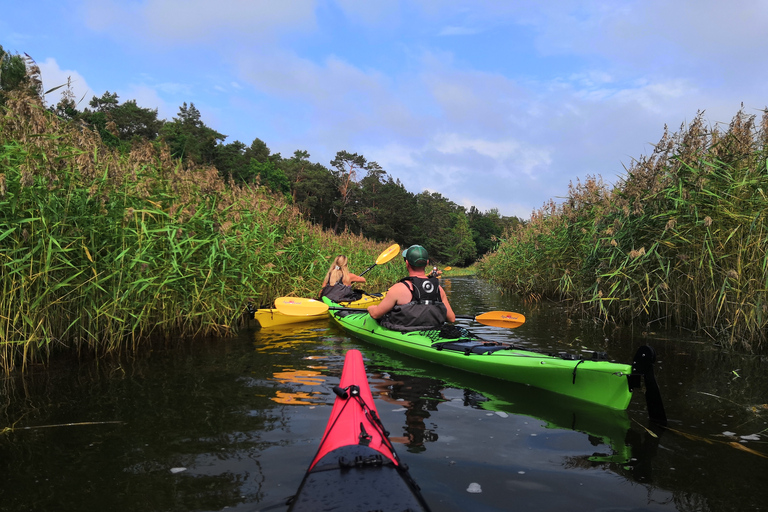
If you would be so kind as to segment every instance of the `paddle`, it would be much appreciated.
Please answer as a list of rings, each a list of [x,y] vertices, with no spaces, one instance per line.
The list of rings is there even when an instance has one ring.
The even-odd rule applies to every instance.
[[[464,319],[477,322],[485,325],[506,328],[515,328],[521,326],[525,321],[525,317],[521,314],[513,312],[503,311],[491,311],[476,316],[466,315],[456,315],[456,319]]]
[[[376,266],[387,262],[393,259],[400,251],[400,246],[397,244],[393,244],[380,254],[376,260],[376,262],[360,274],[361,278],[365,274],[371,270]]]
[[[445,267],[441,270],[436,267],[433,267],[433,270],[426,276],[429,277],[438,277],[444,271],[449,271],[453,268],[449,266]]]
[[[275,300],[275,307],[280,313],[291,316],[312,316],[321,314],[329,310],[344,311],[351,311],[359,313],[366,313],[365,309],[343,307],[329,306],[323,302],[312,299],[301,298],[297,297],[281,297]],[[496,327],[511,328],[519,327],[525,322],[525,318],[522,314],[505,311],[491,311],[475,316],[465,316],[457,315],[456,319],[464,319],[476,321],[482,324]]]

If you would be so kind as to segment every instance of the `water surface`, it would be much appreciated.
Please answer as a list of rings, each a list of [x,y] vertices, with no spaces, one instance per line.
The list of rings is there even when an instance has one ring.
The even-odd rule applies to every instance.
[[[49,369],[34,369],[22,378],[4,378],[0,398],[0,428],[14,427],[0,437],[0,511],[152,511],[285,510],[284,501],[295,492],[317,447],[335,397],[330,388],[338,383],[345,352],[352,347],[362,351],[378,409],[397,449],[434,511],[558,510],[766,510],[768,501],[765,479],[768,472],[768,385],[764,358],[715,350],[708,341],[667,333],[634,330],[607,332],[595,325],[566,321],[562,311],[551,304],[528,305],[472,277],[442,280],[458,315],[503,309],[526,314],[526,324],[511,331],[464,323],[487,338],[510,340],[533,348],[557,351],[602,350],[615,360],[629,363],[638,345],[651,344],[659,356],[656,371],[671,428],[655,429],[648,422],[642,393],[636,392],[628,411],[616,412],[525,387],[437,366],[356,341],[326,321],[262,330],[253,325],[234,338],[157,343],[143,354],[95,363],[58,362]],[[471,484],[478,484],[482,493],[467,492]]]

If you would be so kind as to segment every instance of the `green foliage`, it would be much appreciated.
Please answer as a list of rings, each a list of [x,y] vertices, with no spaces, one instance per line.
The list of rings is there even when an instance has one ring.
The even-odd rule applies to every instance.
[[[333,205],[338,197],[335,178],[329,170],[323,166],[309,161],[309,153],[297,150],[292,158],[281,162],[281,166],[291,184],[291,190],[293,202],[304,214],[312,222],[326,229],[330,229],[334,226],[336,218],[333,214]]]
[[[559,206],[552,202],[534,214],[529,223],[507,231],[497,251],[486,256],[478,266],[480,274],[533,299],[544,297],[566,300],[586,314],[616,323],[638,321],[651,327],[676,326],[708,334],[716,342],[756,349],[764,345],[768,318],[768,222],[766,216],[768,112],[757,127],[754,117],[738,112],[726,132],[704,126],[701,114],[681,134],[665,134],[651,157],[634,162],[623,181],[611,191],[596,177],[571,187],[567,201]]]
[[[273,162],[269,160],[262,162],[252,159],[249,168],[250,173],[257,177],[259,182],[267,187],[274,192],[290,197],[290,183],[284,172],[275,166]]]
[[[446,263],[450,265],[455,265],[466,266],[475,261],[477,254],[477,250],[472,235],[467,217],[463,212],[460,212],[452,214],[453,222],[453,228],[449,231],[454,242],[452,246],[454,249]]]
[[[346,151],[339,151],[331,164],[333,168],[332,173],[335,179],[335,185],[339,193],[333,204],[332,210],[336,220],[333,227],[334,233],[338,233],[341,225],[354,229],[358,226],[360,212],[358,207],[359,203],[359,192],[358,173],[368,170],[369,164],[364,156]],[[377,168],[378,164],[370,163]]]
[[[33,96],[38,96],[41,91],[41,81],[39,75],[39,69],[29,57],[25,58],[17,54],[13,55],[5,51],[0,44],[0,106],[5,105],[7,101],[8,95],[12,91],[28,92]]]
[[[160,139],[170,147],[171,154],[174,158],[185,159],[194,164],[212,164],[216,157],[218,141],[222,141],[227,137],[208,127],[202,122],[200,113],[192,102],[188,107],[186,102],[180,107],[178,117],[173,118],[173,121],[165,123],[160,130]]]
[[[299,212],[261,187],[226,187],[213,167],[182,166],[151,145],[134,149],[130,158],[104,146],[97,134],[60,121],[36,102],[13,99],[0,118],[0,283],[0,365],[7,371],[45,360],[60,350],[101,353],[136,346],[154,336],[184,336],[225,334],[237,328],[247,303],[267,304],[280,295],[316,296],[328,265],[337,250],[346,252],[358,266],[373,261],[386,246],[350,234],[334,238],[300,218]],[[370,285],[385,287],[375,275],[372,271]]]
[[[486,254],[496,249],[504,229],[504,221],[501,217],[497,209],[492,209],[485,213],[481,213],[478,209],[472,206],[467,215],[472,233],[472,238],[475,244],[477,252],[477,256],[481,257]]]
[[[361,180],[361,219],[363,232],[366,236],[380,241],[393,240],[403,241],[413,239],[413,220],[417,220],[415,196],[406,190],[399,181],[394,181],[389,177],[378,166],[369,171],[368,175]]]
[[[248,169],[248,162],[245,157],[246,145],[237,140],[228,144],[221,144],[217,145],[215,154],[213,164],[219,171],[220,175],[226,180],[232,179],[235,183],[240,184],[252,182]]]

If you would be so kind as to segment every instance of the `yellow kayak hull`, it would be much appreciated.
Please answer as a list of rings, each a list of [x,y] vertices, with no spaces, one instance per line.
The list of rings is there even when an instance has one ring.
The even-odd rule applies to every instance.
[[[253,317],[259,324],[263,328],[306,322],[321,320],[329,318],[328,311],[319,314],[299,316],[286,315],[273,308],[264,308],[255,310]],[[363,309],[381,302],[387,292],[381,293],[367,294],[357,301],[339,303],[345,307],[359,308]],[[315,299],[303,299],[313,301]]]

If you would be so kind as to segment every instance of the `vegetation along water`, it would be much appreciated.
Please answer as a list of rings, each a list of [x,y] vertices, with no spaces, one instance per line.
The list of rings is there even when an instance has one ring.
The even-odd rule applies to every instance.
[[[368,264],[394,239],[403,244],[415,241],[429,245],[433,260],[446,265],[464,263],[491,249],[492,239],[517,220],[465,209],[435,193],[412,194],[379,167],[358,154],[339,151],[330,168],[309,162],[307,152],[298,150],[291,159],[272,153],[258,137],[249,147],[238,141],[224,144],[225,136],[206,126],[194,105],[183,105],[172,122],[157,119],[157,111],[138,106],[134,100],[121,103],[113,92],[95,98],[81,111],[67,84],[62,84],[62,101],[46,108],[39,69],[29,56],[12,55],[0,48],[0,249],[3,295],[0,304],[0,364],[5,372],[46,361],[56,351],[103,353],[136,346],[151,335],[229,334],[237,328],[248,301],[264,306],[280,295],[314,296],[332,255],[345,253],[359,270]],[[400,275],[397,267],[383,266],[367,276],[371,290],[382,289]],[[403,218],[422,219],[419,223],[402,223]]]
[[[768,109],[759,121],[740,110],[726,129],[705,126],[702,113],[676,134],[665,133],[651,156],[634,161],[619,184],[611,189],[595,176],[571,186],[567,199],[561,205],[552,202],[534,213],[531,220],[507,232],[497,251],[487,254],[477,266],[481,275],[534,300],[544,297],[565,302],[574,311],[613,325],[636,322],[648,329],[672,328],[704,334],[715,344],[749,350],[764,350],[768,326]]]
[[[300,218],[299,212],[282,198],[259,186],[224,182],[213,167],[189,165],[171,159],[165,147],[139,141],[126,156],[103,145],[98,134],[59,119],[25,96],[9,97],[0,119],[0,246],[2,289],[0,301],[0,363],[5,371],[47,361],[53,352],[64,350],[104,353],[138,344],[152,335],[195,335],[226,334],[238,325],[248,302],[268,305],[275,296],[291,294],[315,296],[329,261],[339,251],[361,267],[373,262],[386,245],[346,232],[336,236]],[[384,288],[398,273],[384,266],[368,276],[371,286]]]
[[[310,162],[304,150],[287,159],[270,153],[264,142],[222,144],[225,136],[204,125],[194,105],[184,105],[173,121],[159,122],[156,113],[107,92],[80,112],[66,87],[58,105],[45,107],[35,62],[0,50],[0,363],[3,369],[1,443],[6,476],[0,508],[42,510],[63,502],[78,510],[102,508],[128,496],[126,509],[206,509],[266,502],[291,492],[300,476],[285,460],[301,461],[325,419],[311,399],[329,395],[317,388],[335,380],[343,347],[364,347],[326,325],[284,333],[255,331],[244,315],[247,305],[268,305],[280,295],[315,296],[332,256],[346,253],[357,271],[368,267],[391,242],[426,244],[438,264],[466,267],[444,273],[444,278],[477,271],[485,280],[456,289],[450,300],[472,314],[508,301],[544,332],[505,333],[540,349],[586,346],[628,362],[636,339],[653,336],[668,372],[659,374],[664,394],[670,398],[670,424],[661,442],[652,428],[626,428],[630,418],[620,418],[604,429],[605,414],[586,414],[599,425],[580,430],[567,420],[581,416],[551,397],[521,398],[525,391],[489,386],[486,380],[444,371],[379,350],[366,353],[382,385],[381,400],[392,400],[388,424],[405,408],[408,454],[427,453],[426,493],[447,508],[478,505],[444,483],[468,484],[460,474],[497,481],[480,497],[486,509],[503,509],[509,489],[528,494],[532,508],[552,505],[553,496],[586,499],[609,487],[594,507],[614,505],[626,496],[638,508],[689,510],[759,510],[766,501],[764,487],[752,477],[765,473],[765,398],[764,357],[768,300],[765,205],[768,112],[759,120],[740,111],[725,130],[705,126],[701,115],[678,133],[664,135],[652,156],[635,161],[617,187],[609,188],[596,176],[573,186],[564,204],[549,203],[526,221],[465,209],[435,193],[413,194],[362,155],[340,151],[329,169]],[[381,291],[402,274],[398,259],[366,274],[368,291]],[[513,413],[514,437],[524,435],[528,443],[513,444],[508,424],[490,424]],[[194,478],[182,480],[165,470],[195,466]],[[587,493],[554,491],[589,480]],[[273,404],[310,399],[304,411]],[[593,322],[600,335],[574,334]],[[553,450],[557,477],[547,478]],[[548,426],[532,426],[523,416],[538,418]],[[543,430],[552,426],[570,431],[566,436]],[[481,420],[488,438],[474,438]],[[440,437],[443,451],[425,448]],[[125,485],[118,490],[107,484],[123,477]],[[182,369],[163,380],[168,366]],[[537,452],[525,460],[526,444]],[[75,467],[75,479],[61,478]]]

